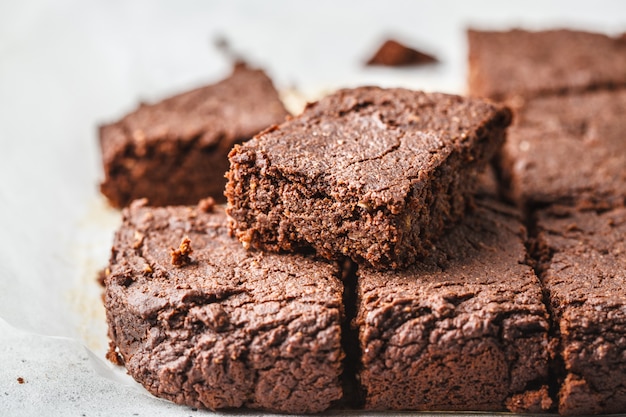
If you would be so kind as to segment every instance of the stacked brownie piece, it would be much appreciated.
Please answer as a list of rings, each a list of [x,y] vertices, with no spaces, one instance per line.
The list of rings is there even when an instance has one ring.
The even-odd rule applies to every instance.
[[[300,116],[233,149],[230,155],[231,165],[226,193],[234,229],[239,239],[248,246],[271,251],[294,251],[311,249],[324,258],[337,259],[346,256],[359,263],[378,269],[394,269],[406,267],[430,252],[434,240],[440,236],[445,228],[462,218],[476,186],[476,177],[503,143],[505,129],[510,122],[510,111],[487,102],[442,94],[429,94],[402,89],[386,89],[363,87],[339,92],[308,106]]]
[[[498,160],[505,194],[526,212],[528,224],[533,232],[534,258],[548,301],[552,322],[552,335],[557,346],[554,376],[560,414],[616,413],[626,411],[626,264],[624,254],[626,183],[626,46],[622,38],[612,38],[604,35],[564,30],[537,32],[515,30],[508,32],[469,32],[470,50],[470,93],[506,101],[516,109],[515,120]]]

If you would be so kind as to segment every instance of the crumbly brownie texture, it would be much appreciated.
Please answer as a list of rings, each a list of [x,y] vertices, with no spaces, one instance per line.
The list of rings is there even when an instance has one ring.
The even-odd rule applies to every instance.
[[[516,212],[506,206],[487,200],[477,200],[476,210],[438,242],[436,250],[426,259],[399,273],[383,272],[360,268],[358,272],[358,313],[356,321],[363,356],[360,378],[366,394],[366,408],[378,410],[508,410],[514,412],[544,412],[550,409],[552,402],[548,394],[547,381],[549,353],[548,338],[549,323],[539,282],[532,268],[526,264],[525,231]]]
[[[517,96],[528,97],[546,94],[586,90],[601,87],[626,86],[626,43],[617,38],[613,38],[600,34],[568,30],[554,30],[535,32],[516,30],[500,32],[468,30],[469,48],[469,91],[472,95],[500,100],[513,98]]]
[[[626,90],[621,90],[534,99],[530,101],[516,114],[515,123],[509,130],[507,140],[502,149],[500,163],[504,179],[508,186],[509,196],[521,206],[533,206],[553,203],[604,208],[621,205],[626,201],[626,116]]]
[[[444,228],[462,217],[475,186],[476,172],[484,167],[504,140],[505,129],[510,121],[510,110],[479,100],[441,94],[430,94],[402,89],[380,89],[373,86],[338,92],[308,106],[301,115],[261,134],[240,146],[236,146],[230,154],[231,167],[226,192],[229,204],[228,209],[237,236],[245,245],[273,251],[294,251],[312,247],[321,256],[331,259],[347,256],[360,263],[367,263],[379,269],[403,267],[427,253],[431,246],[431,240],[439,236]]]
[[[421,65],[425,64],[436,63],[437,59],[433,56],[406,46],[395,40],[390,39],[384,42],[372,58],[367,63],[367,65],[374,66],[388,66],[395,67]]]
[[[148,198],[151,205],[194,204],[203,197],[211,196],[220,201],[224,201],[223,191],[226,182],[224,175],[228,168],[228,153],[234,144],[250,138],[270,125],[282,122],[287,114],[269,78],[261,71],[248,68],[244,65],[238,65],[230,77],[218,83],[178,95],[152,105],[143,105],[116,123],[100,127],[100,143],[103,160],[105,179],[101,186],[101,191],[115,207],[124,207],[137,198]]]
[[[566,414],[623,413],[626,409],[626,301],[626,208],[618,208],[598,214],[594,211],[580,212],[574,209],[555,206],[537,213],[537,223],[541,278],[549,296],[549,303],[560,341],[559,353],[564,366],[559,397],[559,413]]]
[[[341,346],[342,286],[337,266],[296,255],[281,256],[243,250],[240,243],[228,236],[226,215],[220,207],[213,214],[186,207],[150,208],[134,203],[123,211],[123,224],[116,234],[106,283],[105,302],[110,335],[129,373],[155,395],[181,404],[212,409],[242,407],[292,413],[320,412],[342,396],[340,379],[343,355]],[[172,265],[172,254],[186,238],[192,251],[186,250],[189,261],[177,266]]]

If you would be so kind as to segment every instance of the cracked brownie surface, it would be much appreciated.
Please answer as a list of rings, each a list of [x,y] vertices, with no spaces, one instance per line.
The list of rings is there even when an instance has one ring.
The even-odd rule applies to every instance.
[[[526,413],[548,411],[552,403],[548,394],[549,324],[539,281],[531,267],[527,265],[527,254],[524,244],[526,233],[517,211],[489,199],[480,199],[474,212],[441,238],[431,255],[402,272],[384,272],[363,268],[358,269],[358,305],[356,322],[362,353],[361,383],[366,394],[366,408],[381,410],[506,410]]]
[[[337,266],[298,255],[276,255],[244,250],[240,243],[228,236],[226,216],[222,208],[217,207],[210,213],[191,207],[149,208],[138,202],[123,210],[123,224],[116,234],[108,273],[105,279],[105,303],[110,336],[129,373],[154,395],[188,406],[215,409],[239,407],[294,413],[320,412],[342,396],[340,377],[342,371],[341,324],[343,313],[340,273]],[[187,259],[183,264],[174,262],[174,248],[184,249]]]
[[[561,29],[534,32],[517,29],[503,32],[468,30],[469,52],[469,67],[468,82],[470,94],[499,100],[512,99],[519,97],[533,97],[542,95],[577,92],[598,88],[626,86],[626,40],[619,38],[612,38],[603,34]]]
[[[254,139],[234,148],[229,156],[231,163],[226,191],[229,215],[233,218],[233,229],[244,245],[274,251],[293,251],[313,249],[321,256],[331,259],[347,256],[359,263],[365,263],[379,269],[404,267],[429,252],[433,240],[448,226],[462,217],[475,186],[476,173],[485,166],[504,140],[504,131],[510,121],[510,110],[481,100],[435,93],[430,94],[402,89],[380,89],[373,86],[338,92],[308,106],[301,115],[258,135]]]
[[[499,163],[505,180],[509,185],[507,192],[511,198],[521,206],[533,206],[553,203],[604,208],[626,203],[626,112],[626,90],[588,93],[558,97],[537,98],[527,102],[516,114],[515,123],[508,129],[508,138],[502,149]]]
[[[124,207],[137,198],[148,198],[151,205],[194,204],[202,198],[210,196],[219,201],[224,201],[225,173],[228,169],[228,153],[234,144],[250,138],[255,134],[269,126],[283,121],[287,114],[270,79],[261,71],[238,64],[230,77],[216,84],[199,88],[150,105],[143,104],[136,110],[115,123],[100,127],[100,139],[105,177],[101,187],[102,192],[115,207]]]
[[[558,352],[563,365],[560,376],[559,409],[560,414],[607,414],[623,412],[626,407],[626,208],[622,207],[598,213],[594,211],[580,211],[570,208],[554,206],[537,212],[537,242],[540,273],[542,281],[549,295],[549,303],[560,343]]]

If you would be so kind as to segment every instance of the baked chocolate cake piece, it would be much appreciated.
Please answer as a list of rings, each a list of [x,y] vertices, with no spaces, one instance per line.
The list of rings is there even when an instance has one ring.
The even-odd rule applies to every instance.
[[[216,84],[203,87],[172,97],[152,105],[143,105],[119,121],[100,127],[100,141],[105,177],[100,189],[114,207],[124,207],[137,198],[148,198],[151,205],[194,204],[202,198],[210,196],[218,201],[224,201],[225,173],[228,169],[228,153],[234,144],[242,142],[270,125],[282,122],[287,114],[270,79],[261,71],[238,64],[230,77]]]
[[[217,206],[211,214],[192,207],[149,208],[138,202],[123,210],[123,224],[116,233],[108,274],[105,279],[105,303],[110,337],[129,373],[154,395],[188,406],[215,409],[238,407],[293,413],[321,412],[342,396],[340,377],[342,370],[341,323],[343,314],[341,278],[337,266],[298,255],[278,255],[247,251],[228,235],[226,214]]]
[[[521,206],[532,206],[556,203],[586,207],[596,207],[605,208],[624,204],[626,200],[626,116],[626,90],[619,90],[540,98],[529,101],[517,112],[514,124],[509,130],[507,140],[501,151],[500,165],[505,182],[509,184],[509,196]]]
[[[561,385],[559,395],[559,413],[564,414],[626,413],[626,207],[617,208],[600,213],[553,206],[537,213],[538,244],[540,260],[541,279],[548,293],[551,312],[560,341],[559,354],[563,364]]]
[[[331,259],[346,256],[379,269],[404,267],[431,250],[432,241],[448,226],[461,218],[474,190],[476,173],[485,166],[501,145],[510,119],[510,110],[482,100],[443,94],[371,87],[342,90],[308,106],[301,115],[258,135],[254,139],[234,148],[229,156],[231,163],[226,191],[228,210],[237,236],[245,245],[272,251],[295,251],[313,248],[320,256]]]
[[[468,30],[469,50],[469,91],[471,95],[501,100],[575,91],[581,91],[603,87],[626,86],[626,42],[603,34],[561,29],[534,32],[517,29],[503,32]]]
[[[516,210],[489,199],[477,200],[477,209],[440,239],[431,255],[402,272],[388,271],[384,272],[363,268],[358,269],[358,303],[356,323],[362,352],[362,369],[359,377],[366,394],[366,408],[376,410],[420,410],[509,411],[521,413],[535,413],[548,411],[552,404],[548,391],[549,323],[539,280],[531,267],[526,264],[527,253],[524,244],[526,233]]]

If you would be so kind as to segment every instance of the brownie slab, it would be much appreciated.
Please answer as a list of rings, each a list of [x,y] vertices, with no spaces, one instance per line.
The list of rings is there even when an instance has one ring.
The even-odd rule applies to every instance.
[[[215,409],[241,407],[291,413],[321,412],[342,396],[340,377],[342,371],[341,324],[343,313],[340,273],[337,266],[298,255],[277,255],[248,251],[228,235],[226,215],[221,207],[211,214],[192,207],[148,208],[138,202],[123,210],[123,224],[116,233],[108,274],[105,279],[105,303],[110,337],[129,373],[154,395],[188,406]]]
[[[366,393],[366,408],[377,410],[420,410],[509,411],[521,413],[535,413],[549,410],[552,403],[548,393],[549,323],[539,280],[530,266],[526,265],[525,230],[516,211],[489,199],[477,200],[477,209],[441,238],[432,254],[404,271],[376,271],[364,268],[358,270],[358,302],[356,323],[362,352],[361,382]]]
[[[509,130],[507,140],[502,150],[499,162],[505,182],[509,184],[509,196],[521,206],[534,206],[554,203],[603,208],[624,204],[626,200],[626,115],[626,90],[576,94],[560,97],[537,98],[529,101],[517,112],[514,124]]]
[[[152,105],[143,105],[117,122],[100,127],[100,141],[105,177],[100,189],[114,207],[124,207],[137,198],[148,198],[151,205],[195,204],[202,198],[210,196],[219,201],[224,201],[223,191],[226,182],[224,175],[228,168],[228,153],[234,144],[250,138],[255,134],[271,125],[282,122],[287,114],[270,79],[261,71],[238,64],[230,77],[216,84],[203,87],[172,97]]]
[[[503,32],[468,30],[469,50],[469,91],[472,95],[500,100],[585,90],[603,87],[626,86],[626,42],[602,34],[562,29],[533,32],[518,29]]]
[[[382,89],[374,87],[340,91],[308,106],[302,114],[233,149],[229,156],[231,163],[226,191],[229,215],[233,218],[233,229],[244,245],[272,251],[295,251],[313,248],[318,255],[331,259],[347,256],[359,263],[366,263],[380,269],[404,267],[428,252],[432,241],[449,225],[462,217],[475,186],[476,173],[485,166],[504,140],[505,129],[510,121],[510,110],[481,100],[434,93],[430,94],[402,89]]]
[[[548,293],[551,312],[560,341],[559,354],[563,362],[562,378],[559,396],[559,413],[564,414],[575,414],[622,413],[626,411],[626,208],[618,208],[600,213],[555,206],[537,212],[537,224],[541,279]]]

